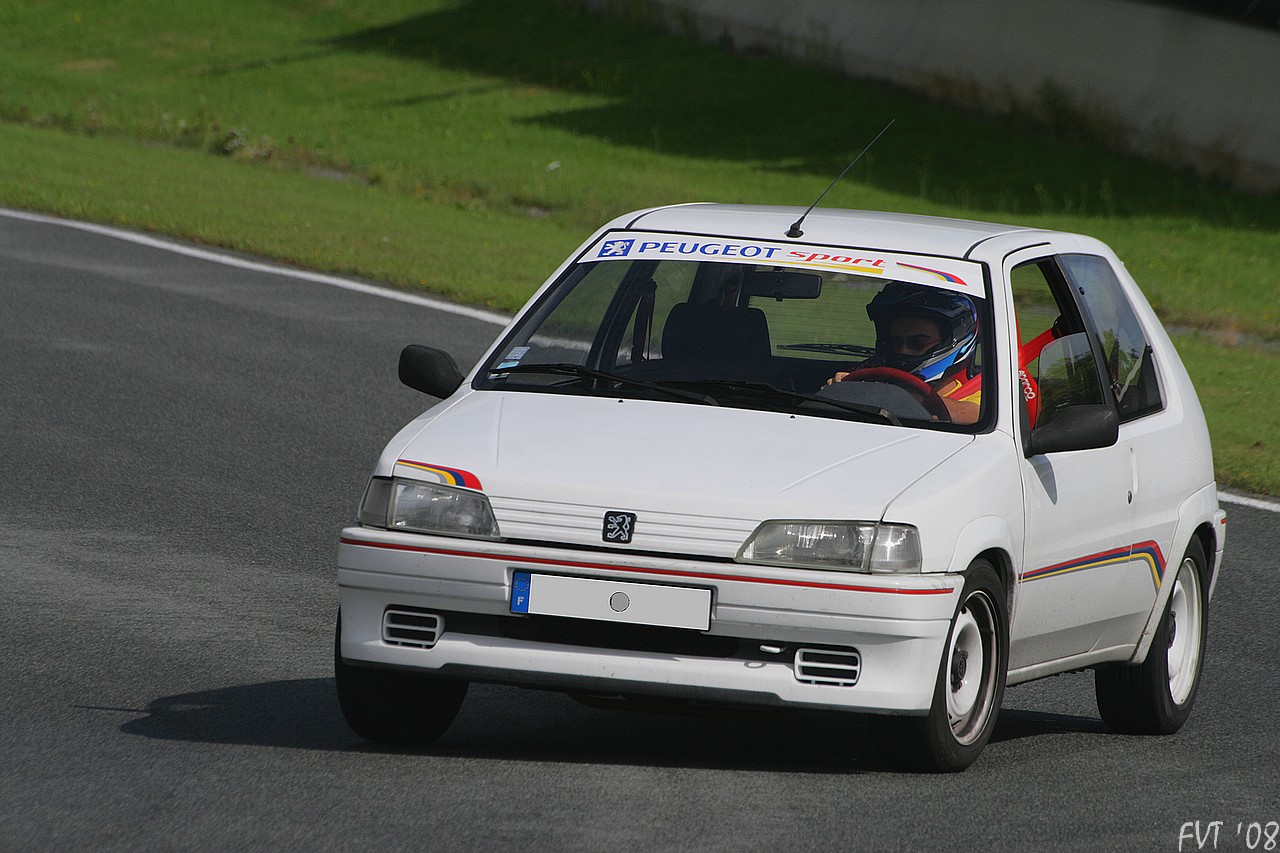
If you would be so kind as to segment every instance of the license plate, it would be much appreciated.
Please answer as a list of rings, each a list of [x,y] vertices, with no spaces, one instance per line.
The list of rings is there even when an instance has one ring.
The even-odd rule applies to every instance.
[[[707,630],[710,626],[711,591],[707,589],[668,586],[541,574],[518,571],[513,576],[511,612],[516,613],[558,616],[654,626]]]

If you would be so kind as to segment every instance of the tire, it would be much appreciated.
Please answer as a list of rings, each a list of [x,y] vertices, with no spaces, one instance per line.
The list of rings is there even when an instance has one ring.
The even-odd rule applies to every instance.
[[[890,736],[882,742],[882,755],[899,768],[937,772],[956,772],[968,768],[982,753],[994,729],[1003,697],[1008,665],[1009,632],[1006,593],[992,564],[980,559],[970,567],[941,660],[930,711],[926,717],[879,717],[881,732]]]
[[[457,714],[468,689],[468,682],[433,678],[395,670],[352,665],[341,658],[341,620],[339,616],[336,633],[334,655],[335,683],[340,706],[347,724],[361,738],[384,745],[408,747],[424,747],[434,742],[449,728]]]
[[[1095,671],[1095,694],[1100,715],[1109,728],[1123,734],[1166,735],[1178,731],[1190,715],[1201,677],[1207,638],[1207,615],[1206,560],[1201,542],[1193,537],[1178,567],[1170,594],[1145,661],[1139,665],[1117,664],[1100,667]]]

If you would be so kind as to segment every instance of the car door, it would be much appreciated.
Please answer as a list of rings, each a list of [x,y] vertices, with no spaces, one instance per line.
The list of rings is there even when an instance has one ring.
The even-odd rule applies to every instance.
[[[1098,255],[1066,252],[1058,259],[1082,310],[1103,366],[1106,392],[1120,417],[1120,440],[1130,472],[1131,529],[1129,562],[1113,569],[1109,610],[1114,616],[1103,628],[1098,648],[1135,643],[1155,603],[1163,578],[1167,549],[1172,541],[1179,504],[1186,493],[1182,462],[1188,458],[1189,446],[1179,415],[1166,410],[1156,355],[1110,260]]]
[[[1122,440],[1109,447],[1030,456],[1020,462],[1024,505],[1024,549],[1018,570],[1015,612],[1011,628],[1011,670],[1094,652],[1114,621],[1127,615],[1130,605],[1115,598],[1125,587],[1133,537],[1132,468],[1128,443]],[[1026,404],[1023,414],[1024,434],[1031,426],[1046,424],[1069,406],[1102,404],[1110,401],[1092,338],[1058,256],[1041,252],[1011,255],[1006,270],[1011,285],[1022,371],[1018,390]]]

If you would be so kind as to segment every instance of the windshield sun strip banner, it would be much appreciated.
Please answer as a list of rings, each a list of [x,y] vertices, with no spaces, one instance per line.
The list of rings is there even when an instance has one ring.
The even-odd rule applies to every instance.
[[[615,231],[605,235],[584,253],[582,262],[622,260],[678,260],[744,262],[790,268],[811,269],[913,282],[955,291],[980,298],[984,295],[981,265],[965,260],[826,246],[648,232]]]

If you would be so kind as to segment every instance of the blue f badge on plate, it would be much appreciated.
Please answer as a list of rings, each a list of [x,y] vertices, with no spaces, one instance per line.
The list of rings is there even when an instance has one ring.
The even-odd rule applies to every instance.
[[[634,513],[615,511],[607,511],[604,516],[602,532],[602,540],[609,543],[615,543],[626,544],[631,542],[637,517]]]

